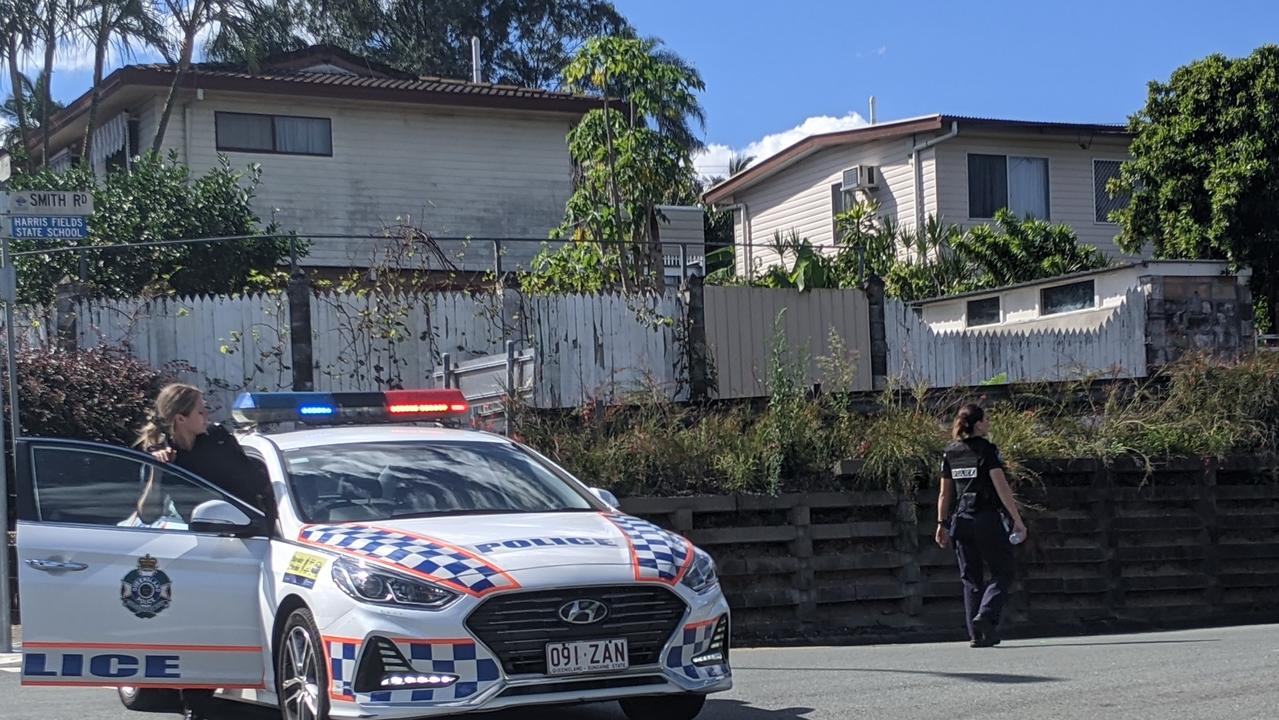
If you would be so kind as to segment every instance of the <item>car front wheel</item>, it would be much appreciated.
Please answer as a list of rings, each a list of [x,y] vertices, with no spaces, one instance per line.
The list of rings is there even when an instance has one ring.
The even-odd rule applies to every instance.
[[[294,611],[289,618],[280,637],[277,654],[277,682],[279,705],[283,720],[328,720],[329,712],[327,692],[328,682],[327,670],[320,639],[312,614],[308,609],[302,608]]]
[[[698,694],[685,694],[665,696],[632,698],[620,700],[619,703],[628,720],[692,720],[702,711],[707,696]]]

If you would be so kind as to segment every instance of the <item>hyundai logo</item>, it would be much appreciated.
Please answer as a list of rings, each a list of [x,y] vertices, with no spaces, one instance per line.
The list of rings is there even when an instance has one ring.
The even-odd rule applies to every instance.
[[[559,617],[567,623],[578,625],[592,624],[603,620],[608,614],[608,608],[604,603],[590,599],[580,599],[566,603],[559,608],[558,613]]]

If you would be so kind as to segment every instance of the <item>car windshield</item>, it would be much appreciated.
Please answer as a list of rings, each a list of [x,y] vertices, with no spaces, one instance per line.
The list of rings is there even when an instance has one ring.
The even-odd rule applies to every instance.
[[[363,521],[443,515],[593,511],[599,508],[586,495],[518,446],[497,442],[400,441],[304,447],[284,452],[291,492],[303,520],[310,523]]]

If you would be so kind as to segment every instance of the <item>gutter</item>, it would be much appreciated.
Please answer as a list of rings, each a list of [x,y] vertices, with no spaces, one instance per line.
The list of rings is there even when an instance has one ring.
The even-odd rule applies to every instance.
[[[959,134],[959,121],[951,120],[951,131],[943,135],[932,139],[920,145],[913,145],[911,152],[911,159],[914,175],[914,201],[916,221],[916,228],[922,228],[925,221],[924,212],[922,171],[919,157],[921,151],[931,148],[955,137]]]

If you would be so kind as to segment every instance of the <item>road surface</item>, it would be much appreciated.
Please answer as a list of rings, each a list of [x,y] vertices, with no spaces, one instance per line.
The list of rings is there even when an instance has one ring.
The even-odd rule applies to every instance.
[[[1096,720],[1149,718],[1153,720],[1259,720],[1279,717],[1279,625],[1144,634],[1005,641],[999,648],[975,650],[959,643],[733,650],[736,690],[712,698],[701,720],[771,720],[920,719]],[[128,713],[117,702],[112,690],[95,689],[19,688],[16,656],[0,656],[0,720],[160,720],[168,716]],[[564,709],[510,712],[483,716],[484,720],[525,720],[545,717],[557,720],[624,720],[614,705],[596,705]],[[271,712],[238,711],[228,716],[245,720],[270,720]]]

